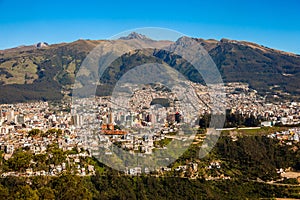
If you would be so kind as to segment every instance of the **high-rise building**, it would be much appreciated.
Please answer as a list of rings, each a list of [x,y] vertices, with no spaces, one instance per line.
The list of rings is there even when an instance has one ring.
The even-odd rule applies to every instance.
[[[15,120],[14,110],[11,110],[6,113],[7,117],[7,121],[10,122],[14,121],[12,122],[16,121]]]
[[[83,116],[81,115],[76,114],[76,116],[75,114],[73,118],[74,120],[74,125],[77,127],[81,127],[83,124]]]

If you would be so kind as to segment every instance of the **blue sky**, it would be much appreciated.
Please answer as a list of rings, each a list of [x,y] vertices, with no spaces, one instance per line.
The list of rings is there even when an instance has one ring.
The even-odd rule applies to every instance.
[[[60,0],[44,1],[40,0],[38,1],[30,0],[24,1],[0,0],[0,49],[36,43],[40,41],[45,41],[49,43],[71,42],[80,38],[87,39],[104,39],[123,31],[141,27],[162,27],[176,30],[190,36],[208,39],[209,38],[219,39],[224,38],[252,41],[266,46],[300,54],[300,1],[296,0],[274,1],[262,1],[255,0],[249,1],[235,0],[219,1],[215,0],[207,1],[158,1],[154,0],[150,1],[92,1],[88,0],[82,1],[66,1]]]

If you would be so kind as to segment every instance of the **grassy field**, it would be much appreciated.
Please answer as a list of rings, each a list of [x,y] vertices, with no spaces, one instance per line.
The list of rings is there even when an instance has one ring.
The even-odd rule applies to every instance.
[[[268,135],[276,132],[283,131],[290,129],[292,127],[279,127],[275,126],[273,127],[262,127],[259,129],[240,129],[228,130],[224,130],[222,131],[222,135],[254,135]]]

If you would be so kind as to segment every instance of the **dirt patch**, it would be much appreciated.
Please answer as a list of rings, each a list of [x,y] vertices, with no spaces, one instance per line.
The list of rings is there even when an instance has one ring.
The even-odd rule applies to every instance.
[[[287,178],[296,178],[300,177],[300,172],[284,172],[286,173],[282,173],[281,176]]]

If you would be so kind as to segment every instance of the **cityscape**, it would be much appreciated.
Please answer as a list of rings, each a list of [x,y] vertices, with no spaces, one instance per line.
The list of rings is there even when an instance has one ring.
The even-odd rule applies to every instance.
[[[224,1],[220,0],[204,1],[55,1],[16,1],[0,0],[0,200],[195,200],[231,200],[254,199],[291,200],[300,199],[300,31],[299,1],[292,0],[282,1]]]
[[[111,155],[113,147],[121,148],[133,154],[138,153],[148,155],[158,149],[167,149],[170,140],[181,140],[187,137],[180,133],[180,127],[186,119],[187,114],[180,110],[178,101],[174,101],[175,94],[167,90],[162,91],[160,87],[148,85],[148,87],[136,91],[129,103],[133,108],[132,112],[124,113],[111,111],[111,97],[98,97],[94,99],[80,99],[80,103],[87,110],[97,110],[96,116],[86,112],[72,115],[70,111],[71,103],[58,104],[54,102],[37,102],[10,104],[1,104],[1,128],[0,146],[4,160],[9,162],[14,154],[21,149],[25,149],[33,155],[27,166],[16,171],[11,170],[3,171],[1,176],[57,176],[67,171],[80,176],[90,176],[95,174],[95,166],[83,161],[96,155],[93,149],[103,148],[104,155]],[[229,131],[233,140],[237,140],[234,130],[254,130],[279,125],[292,127],[284,131],[275,131],[267,135],[271,138],[276,138],[288,145],[299,142],[300,128],[292,128],[300,123],[299,108],[300,110],[300,102],[294,102],[266,103],[264,97],[259,95],[246,84],[240,83],[229,83],[224,86],[226,93],[225,105],[231,114],[239,114],[249,118],[253,116],[259,123],[252,127],[246,126],[220,128],[220,130]],[[143,173],[149,174],[165,173],[172,170],[185,172],[191,169],[194,173],[191,177],[197,177],[198,165],[197,161],[186,165],[181,165],[175,168],[164,166],[158,166],[154,169],[140,167],[144,165],[124,169],[124,175],[137,175]],[[209,97],[207,87],[200,84],[190,82],[199,98],[199,119],[209,112]],[[52,155],[50,150],[55,147],[59,151],[66,153],[60,161],[46,164],[42,167],[33,157],[46,155],[51,159]],[[196,134],[202,128],[198,119],[198,124],[194,124],[193,144],[201,144],[205,138],[205,134]],[[155,99],[166,99],[169,105],[151,105]],[[208,169],[221,168],[220,163],[216,161],[209,164]],[[92,136],[95,129],[97,136]],[[86,139],[91,136],[92,140]],[[231,178],[225,176],[222,178]],[[200,102],[207,102],[206,104]]]

